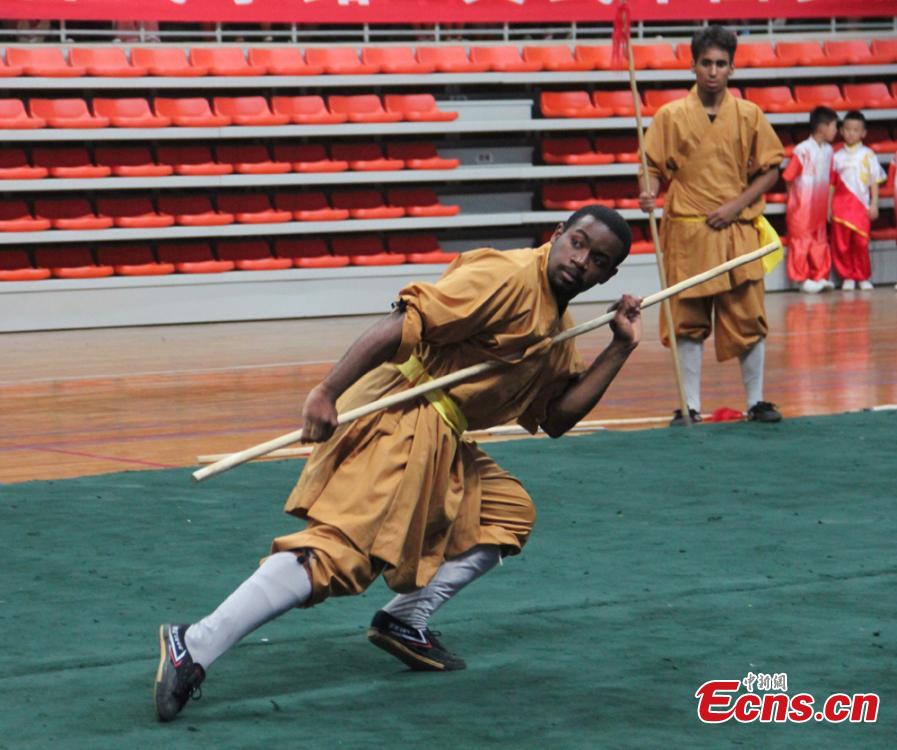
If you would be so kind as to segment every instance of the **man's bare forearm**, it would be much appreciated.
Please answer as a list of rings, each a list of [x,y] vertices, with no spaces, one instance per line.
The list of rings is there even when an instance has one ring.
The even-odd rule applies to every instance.
[[[777,182],[779,175],[778,167],[774,167],[755,176],[746,189],[740,194],[736,200],[739,206],[739,212],[759,199],[762,195],[770,190]]]

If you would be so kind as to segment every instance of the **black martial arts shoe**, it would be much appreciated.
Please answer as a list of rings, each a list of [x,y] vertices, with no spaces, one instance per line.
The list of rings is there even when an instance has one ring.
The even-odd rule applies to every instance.
[[[459,657],[446,650],[435,637],[439,634],[428,629],[420,630],[409,626],[381,609],[374,615],[368,633],[368,641],[399,659],[412,669],[422,671],[448,671],[466,669],[466,663]]]
[[[159,721],[166,722],[173,720],[191,696],[197,700],[201,695],[200,686],[206,675],[201,665],[194,663],[186,647],[184,636],[188,625],[172,625],[162,624],[159,631],[160,659],[154,685],[154,696],[155,710]]]
[[[685,422],[684,421],[681,409],[676,409],[673,414],[673,418],[668,426],[684,426]],[[692,423],[697,423],[702,421],[702,418],[700,414],[697,410],[689,408],[689,416]]]
[[[769,402],[759,401],[750,408],[747,413],[747,420],[767,423],[775,423],[781,421],[782,417],[781,413],[777,410],[775,405]]]

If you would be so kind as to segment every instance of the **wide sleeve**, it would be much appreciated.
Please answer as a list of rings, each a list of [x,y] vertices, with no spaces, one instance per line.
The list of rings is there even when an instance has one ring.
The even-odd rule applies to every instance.
[[[667,182],[671,179],[672,173],[668,166],[669,157],[667,140],[672,135],[668,132],[669,126],[668,108],[662,108],[655,115],[644,135],[645,150],[649,174]],[[639,168],[640,177],[643,171]]]
[[[750,178],[779,165],[784,158],[784,147],[771,125],[761,110],[757,108],[756,112],[755,135],[750,163]]]
[[[783,171],[782,176],[783,180],[787,182],[791,182],[795,179],[802,173],[803,167],[802,162],[797,153],[795,152],[792,156],[787,166]]]
[[[561,395],[573,381],[577,379],[587,368],[579,353],[572,339],[557,347],[560,351],[552,351],[550,355],[553,359],[550,375],[522,414],[517,419],[518,424],[532,434],[536,433],[540,425],[544,423],[547,417],[547,410],[550,403]]]

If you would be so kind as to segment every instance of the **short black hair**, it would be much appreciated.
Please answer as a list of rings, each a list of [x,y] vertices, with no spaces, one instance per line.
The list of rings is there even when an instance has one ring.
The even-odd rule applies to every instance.
[[[849,110],[845,115],[842,121],[842,124],[848,120],[855,120],[861,122],[865,128],[867,122],[865,116],[861,111],[857,110]]]
[[[817,106],[810,112],[809,123],[811,133],[814,133],[820,126],[829,124],[838,121],[838,115],[836,111],[826,106]]]
[[[566,232],[584,217],[589,216],[602,223],[615,235],[622,245],[622,252],[619,262],[621,263],[628,256],[633,238],[628,224],[618,212],[608,207],[596,204],[589,204],[575,211],[562,225],[562,232]]]
[[[710,25],[700,29],[694,33],[691,42],[692,59],[697,62],[701,54],[711,47],[717,47],[728,53],[730,64],[733,63],[737,46],[737,37],[733,32],[719,25]]]

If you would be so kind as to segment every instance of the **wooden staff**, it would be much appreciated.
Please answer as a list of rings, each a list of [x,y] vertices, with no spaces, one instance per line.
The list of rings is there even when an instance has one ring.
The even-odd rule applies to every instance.
[[[506,364],[497,360],[480,363],[380,399],[342,414],[338,419],[338,425],[342,425],[377,411],[411,400],[436,389],[446,388]],[[641,308],[653,306],[687,289],[698,285],[740,266],[758,259],[778,248],[778,243],[771,243],[754,251],[744,254],[647,297],[642,300]],[[192,476],[198,482],[253,459],[300,441],[303,434],[301,429],[238,452],[194,472]],[[610,323],[616,315],[611,311],[599,317],[566,330],[551,340],[550,347]]]

